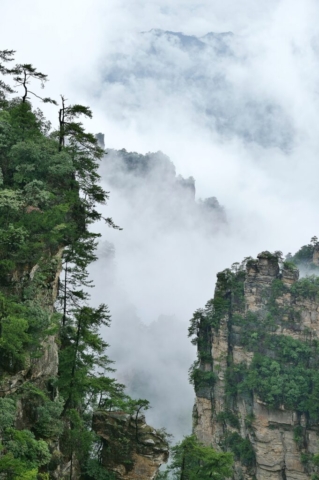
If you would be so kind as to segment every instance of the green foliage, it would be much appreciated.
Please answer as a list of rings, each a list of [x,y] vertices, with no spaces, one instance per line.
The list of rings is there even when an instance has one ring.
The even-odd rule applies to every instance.
[[[300,425],[294,427],[293,433],[294,435],[294,440],[299,448],[302,448],[304,445],[304,428]]]
[[[235,396],[239,393],[253,393],[257,394],[259,398],[271,407],[277,408],[283,404],[285,408],[302,412],[307,412],[312,421],[319,419],[318,391],[319,393],[319,376],[316,368],[311,368],[307,367],[307,362],[302,360],[302,355],[300,359],[294,355],[295,349],[290,352],[281,351],[281,361],[256,353],[249,368],[246,364],[233,365],[235,364],[230,364],[227,369],[225,377],[226,383],[226,394],[231,397]],[[293,358],[293,363],[287,364],[282,361],[282,358]],[[307,351],[306,347],[303,351]]]
[[[206,351],[211,339],[211,330],[219,328],[220,322],[229,312],[232,305],[234,309],[239,310],[244,307],[244,286],[245,274],[243,265],[239,268],[234,268],[234,271],[227,269],[217,275],[217,284],[214,298],[208,301],[204,309],[196,310],[190,322],[189,332],[189,336],[193,337],[192,343],[198,346],[200,356],[202,351]]]
[[[312,262],[313,256],[314,247],[312,243],[307,245],[303,246],[297,251],[295,255],[293,255],[289,260],[298,266],[299,266],[303,264],[308,264]]]
[[[149,407],[147,400],[131,400],[124,392],[124,387],[109,376],[111,362],[106,355],[107,344],[100,335],[100,327],[109,325],[110,317],[106,305],[95,308],[89,308],[87,288],[92,286],[87,273],[87,266],[96,259],[97,234],[91,231],[90,225],[97,220],[104,220],[109,227],[117,228],[111,218],[103,218],[97,208],[97,204],[104,204],[108,196],[99,183],[99,162],[104,154],[93,134],[86,132],[80,118],[92,118],[92,112],[88,107],[76,104],[67,106],[64,96],[58,113],[59,125],[53,131],[40,110],[33,110],[29,96],[34,95],[46,103],[57,104],[52,99],[38,95],[30,84],[39,82],[43,86],[48,77],[26,62],[8,69],[8,64],[13,58],[14,51],[0,51],[0,307],[0,380],[23,370],[23,384],[18,386],[14,398],[20,400],[26,419],[19,420],[32,426],[31,430],[14,428],[15,402],[12,398],[0,399],[0,436],[2,443],[0,454],[0,477],[16,479],[49,479],[49,474],[39,473],[39,468],[51,472],[62,462],[71,464],[70,479],[74,472],[74,460],[84,478],[106,480],[114,478],[101,467],[101,441],[92,430],[92,415],[95,409],[124,410],[137,419],[141,410]],[[54,335],[59,346],[59,376],[46,384],[33,375],[32,366],[46,348],[45,343],[50,335]],[[2,75],[12,75],[17,89],[23,93],[17,98],[10,98],[13,91],[2,79]],[[63,269],[58,288],[59,313],[52,311],[52,301],[61,265]],[[47,443],[58,441],[62,453],[49,454]]]
[[[296,271],[297,269],[297,268],[294,262],[286,260],[286,261],[283,262],[283,267],[285,270]]]
[[[313,458],[313,455],[309,453],[302,452],[300,456],[300,460],[302,464],[306,467],[309,467],[312,462]]]
[[[307,411],[307,398],[311,390],[311,372],[306,368],[298,365],[288,367],[272,359],[258,355],[255,356],[243,384],[240,388],[246,388],[256,392],[262,400],[272,407],[278,407],[283,404],[288,409],[295,409],[302,412]]]
[[[87,480],[116,480],[115,474],[107,471],[96,459],[90,459],[87,463],[85,471],[85,473]]]
[[[216,374],[211,370],[203,370],[198,361],[195,361],[189,370],[189,380],[191,384],[195,386],[195,391],[197,391],[201,388],[207,387],[212,388],[216,381]]]
[[[313,263],[313,256],[315,249],[319,246],[318,238],[315,236],[311,238],[310,244],[302,246],[297,253],[293,256],[289,254],[287,257],[287,260],[294,263],[301,271],[304,275],[305,274],[309,275],[314,274],[318,275],[319,267]]]
[[[314,354],[313,350],[310,345],[304,342],[300,341],[288,336],[282,335],[275,335],[267,337],[267,346],[274,351],[277,359],[283,363],[297,365],[309,366],[310,359]]]
[[[240,422],[238,417],[234,412],[229,409],[226,410],[221,412],[217,414],[216,419],[218,422],[225,423],[229,425],[234,428],[239,429],[240,427]]]
[[[230,314],[232,308],[238,311],[244,308],[244,282],[245,278],[244,265],[234,264],[231,271],[228,269],[218,274],[218,279],[214,298],[207,303],[204,309],[200,309],[195,312],[191,320],[189,330],[189,336],[192,337],[192,343],[197,345],[197,359],[189,370],[189,382],[194,385],[196,393],[203,389],[211,390],[216,381],[216,375],[213,371],[213,362],[211,352],[212,342],[214,331],[218,330],[221,320]],[[207,395],[209,392],[201,393]]]
[[[16,414],[16,405],[12,398],[0,398],[0,431],[1,435],[0,456],[0,475],[5,474],[6,478],[37,479],[38,468],[43,465],[47,464],[51,456],[46,442],[42,440],[36,440],[33,433],[28,430],[16,430],[13,426]]]
[[[23,368],[26,357],[26,347],[32,343],[32,339],[28,332],[28,323],[25,317],[25,308],[19,303],[13,301],[0,293],[0,355],[2,367],[8,371],[13,372],[20,368]]]
[[[216,322],[212,322],[212,316],[209,311],[200,310],[195,312],[189,332],[198,348],[198,360],[189,371],[197,393],[199,385],[212,388],[214,381],[202,379],[203,372],[215,371],[210,353],[214,332],[223,316],[227,318],[229,330],[229,340],[232,345],[239,346],[253,354],[251,363],[233,364],[231,354],[227,361],[225,377],[226,409],[217,415],[216,420],[224,424],[225,428],[229,427],[239,429],[239,419],[232,407],[236,402],[236,397],[240,396],[246,399],[260,398],[270,408],[283,408],[305,414],[310,425],[316,424],[319,419],[319,342],[313,339],[310,329],[300,329],[301,312],[293,303],[303,298],[318,302],[319,294],[319,284],[318,277],[314,275],[303,278],[288,286],[282,281],[280,272],[269,288],[265,288],[261,295],[266,308],[256,313],[244,310],[240,302],[242,287],[239,280],[238,272],[242,275],[241,280],[245,278],[238,265],[234,264],[232,270],[226,270],[218,275],[215,298],[209,303]],[[237,432],[226,432],[224,440],[224,448],[232,451],[236,459],[248,466],[253,466],[255,462],[254,453],[248,438],[242,439]],[[293,258],[290,254],[282,264],[285,270],[295,271],[299,264],[306,272],[315,271],[317,267],[312,264],[313,252],[319,247],[318,239],[314,237],[311,244],[302,248]],[[294,430],[294,440],[301,450],[305,447],[304,428],[298,425]],[[269,260],[277,263],[283,260],[281,252],[262,252]],[[280,329],[290,329],[300,332],[298,340],[290,336],[279,334]],[[254,415],[248,415],[244,420],[247,428],[253,434]],[[308,468],[310,464],[316,466],[315,456],[304,455],[303,461]],[[256,260],[248,258],[244,261],[248,268],[256,268]],[[285,301],[290,295],[292,299],[292,304]],[[222,306],[218,316],[219,301]],[[234,295],[234,288],[238,288],[238,293]],[[240,300],[233,301],[236,296]]]
[[[272,315],[268,314],[264,318],[260,318],[256,313],[249,311],[243,315],[234,314],[231,319],[232,325],[239,326],[241,327],[240,335],[238,340],[239,340],[240,345],[251,351],[260,351],[266,346],[265,344],[266,338],[271,338],[270,332],[274,331],[276,327],[275,321]]]
[[[251,429],[253,427],[253,423],[255,419],[255,418],[254,414],[250,414],[246,415],[244,422],[245,422],[245,425],[247,429]]]
[[[45,438],[58,438],[61,434],[63,430],[63,425],[62,421],[60,417],[63,410],[64,402],[63,398],[59,398],[53,401],[46,399],[43,404],[38,407],[36,411],[36,421],[34,425],[34,429],[38,436]]]
[[[236,343],[255,354],[251,366],[229,364],[225,375],[226,383],[226,393],[229,397],[233,397],[240,393],[249,394],[256,393],[260,399],[272,407],[277,408],[283,404],[286,408],[308,413],[312,421],[317,420],[319,413],[319,406],[316,397],[318,393],[318,379],[319,353],[317,343],[308,341],[305,332],[305,341],[301,341],[285,335],[272,334],[280,324],[293,327],[295,320],[299,320],[295,312],[277,303],[277,299],[286,293],[287,288],[280,279],[275,279],[272,284],[270,294],[266,299],[268,314],[259,317],[255,313],[248,312],[244,315],[232,315],[232,324],[242,328],[236,337]],[[289,291],[295,296],[313,298],[317,295],[317,280],[313,277],[308,277],[293,284]]]
[[[85,306],[75,311],[73,318],[68,318],[66,323],[61,332],[61,338],[63,343],[63,347],[60,354],[59,374],[60,372],[59,386],[62,396],[65,398],[66,404],[65,408],[75,408],[80,405],[91,387],[91,379],[96,386],[96,381],[101,375],[98,371],[94,372],[98,368],[103,369],[102,376],[106,369],[110,370],[109,364],[111,363],[105,354],[105,350],[108,345],[102,339],[99,332],[102,325],[108,325],[110,318],[106,305],[102,305],[96,309]]]
[[[187,436],[179,443],[172,448],[171,453],[172,461],[167,470],[171,475],[173,479],[184,480],[208,480],[212,478],[221,480],[231,476],[232,472],[233,456],[229,453],[223,453],[217,452],[211,447],[205,446],[198,441],[195,436]],[[166,478],[165,473],[161,473],[158,478]]]
[[[19,302],[15,297],[4,295],[0,291],[0,350],[1,368],[9,372],[14,372],[25,367],[25,363],[36,357],[41,356],[42,349],[41,342],[47,333],[50,323],[50,315],[48,311],[39,305],[38,299],[28,300],[23,303]]]
[[[0,398],[0,430],[1,434],[8,428],[12,426],[14,422],[16,414],[16,405],[13,399],[5,397],[4,398]]]
[[[5,439],[6,450],[12,453],[15,458],[19,458],[23,461],[28,462],[33,467],[46,464],[49,460],[51,456],[49,452],[47,443],[42,440],[35,440],[34,436],[29,430],[16,430],[12,428],[8,428],[5,433],[6,441]]]
[[[246,383],[245,385],[245,380],[247,376],[248,370],[246,363],[236,364],[230,363],[227,368],[225,374],[225,393],[228,398],[231,398],[236,396],[238,392],[243,392],[241,391],[247,392]]]
[[[263,258],[267,258],[267,259],[276,263],[282,256],[282,252],[278,251],[274,252],[264,251],[259,255],[262,255]]]
[[[299,297],[308,298],[316,301],[319,297],[319,277],[315,276],[310,276],[301,279],[294,283],[291,288],[291,291],[294,296]]]
[[[95,436],[94,432],[89,428],[86,422],[87,418],[81,415],[80,412],[75,409],[69,409],[66,413],[64,417],[66,421],[65,428],[61,439],[62,439],[63,454],[65,455],[73,461],[73,455],[75,454],[77,459],[81,465],[84,465],[90,457],[90,454]]]
[[[156,480],[168,480],[169,478],[169,471],[165,470],[166,471],[159,471],[156,476],[155,479]]]
[[[227,432],[224,437],[223,445],[225,449],[230,449],[234,454],[235,459],[239,460],[243,465],[250,467],[254,466],[255,462],[255,453],[249,438],[243,438],[236,432],[231,433]]]

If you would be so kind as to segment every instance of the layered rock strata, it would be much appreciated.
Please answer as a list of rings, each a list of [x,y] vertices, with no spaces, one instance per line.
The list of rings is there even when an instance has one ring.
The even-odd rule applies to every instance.
[[[234,478],[265,480],[304,480],[318,477],[319,429],[317,412],[319,399],[316,395],[316,370],[318,366],[319,320],[319,304],[317,283],[298,280],[299,272],[292,264],[280,261],[279,255],[262,252],[256,260],[250,258],[240,266],[236,264],[232,270],[227,270],[218,275],[212,311],[204,311],[198,324],[197,341],[199,357],[198,372],[212,370],[211,381],[195,383],[196,397],[193,416],[195,434],[202,442],[219,450],[232,450],[235,458]],[[209,340],[210,358],[203,354],[203,346]],[[211,326],[209,337],[203,332],[208,321]],[[319,262],[316,248],[314,262]]]

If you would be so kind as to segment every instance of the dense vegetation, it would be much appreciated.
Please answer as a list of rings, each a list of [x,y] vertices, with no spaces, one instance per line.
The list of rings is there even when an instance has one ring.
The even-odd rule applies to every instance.
[[[172,460],[166,471],[157,475],[157,480],[163,480],[169,478],[173,480],[208,480],[212,478],[219,480],[231,477],[232,473],[233,456],[229,453],[217,452],[209,446],[205,446],[198,441],[195,436],[192,435],[185,438],[171,449]]]
[[[105,151],[99,147],[96,137],[84,129],[81,117],[92,118],[92,111],[86,106],[71,104],[61,95],[60,105],[54,100],[40,95],[37,86],[43,87],[48,77],[29,64],[13,65],[14,51],[0,51],[0,393],[0,478],[16,480],[57,479],[115,480],[117,476],[102,466],[103,441],[92,429],[94,412],[120,411],[129,414],[136,425],[135,441],[139,442],[137,424],[138,415],[149,407],[148,400],[132,400],[112,375],[112,363],[106,353],[108,345],[100,335],[101,327],[110,325],[110,315],[105,304],[93,309],[89,303],[88,289],[92,286],[87,273],[87,266],[96,259],[97,234],[92,232],[91,224],[102,219],[97,206],[106,202],[108,195],[99,184],[98,165]],[[173,448],[173,462],[169,470],[176,477],[182,460],[182,478],[223,478],[230,475],[231,456],[216,453],[213,449],[200,445],[193,436]],[[31,97],[52,105],[56,110],[57,126],[53,127],[44,117],[42,111],[32,106]],[[129,439],[120,436],[126,464],[129,469],[132,462]],[[112,228],[118,228],[109,217],[103,219]]]
[[[217,380],[218,366],[214,365],[212,353],[212,344],[222,322],[228,339],[228,349],[225,353],[225,370],[224,374],[225,386],[224,409],[217,414],[212,410],[213,419],[221,425],[223,434],[219,438],[219,445],[226,451],[231,451],[241,464],[247,467],[255,467],[255,455],[251,442],[255,435],[254,430],[253,398],[257,398],[271,409],[283,409],[296,411],[298,420],[303,414],[306,424],[297,424],[293,431],[295,443],[300,450],[302,464],[306,465],[308,472],[317,474],[317,456],[307,453],[306,428],[319,424],[319,342],[311,329],[306,327],[302,316],[316,310],[319,300],[318,266],[319,262],[319,243],[317,238],[313,237],[308,245],[304,246],[294,255],[288,254],[285,260],[280,252],[264,252],[259,256],[268,260],[268,267],[274,272],[274,279],[270,284],[265,283],[264,276],[258,284],[253,281],[259,270],[259,261],[248,257],[241,265],[236,264],[218,275],[214,299],[209,301],[204,310],[197,310],[192,318],[189,333],[198,349],[198,358],[190,371],[190,378],[199,397],[214,399],[214,385]],[[262,306],[256,310],[245,310],[244,282],[247,278],[248,295],[255,291]],[[233,361],[233,351],[236,347],[240,355],[247,356],[247,360],[240,363]],[[239,412],[237,404],[244,400],[248,410],[244,419]],[[241,437],[243,424],[245,424],[246,438]],[[302,276],[298,280],[298,268]],[[291,284],[286,282],[286,278],[292,280]],[[246,268],[251,277],[247,277]]]
[[[282,405],[301,413],[306,413],[309,420],[316,423],[319,419],[319,405],[318,400],[319,378],[318,374],[319,360],[319,346],[317,340],[312,340],[311,334],[307,329],[303,329],[302,334],[303,339],[295,339],[290,336],[279,334],[273,335],[280,324],[297,331],[300,329],[300,313],[298,309],[280,304],[275,301],[288,292],[288,288],[279,277],[273,281],[267,303],[267,315],[262,318],[254,313],[248,312],[244,315],[232,315],[231,324],[240,327],[240,333],[233,335],[233,341],[255,354],[249,367],[245,364],[234,365],[230,362],[226,375],[226,392],[231,396],[241,393],[255,392],[261,400],[270,406],[277,408]],[[308,298],[314,300],[319,299],[319,288],[318,277],[305,277],[297,281],[290,287],[289,291],[293,299]]]
[[[101,305],[95,309],[89,306],[87,266],[96,259],[95,251],[98,235],[89,230],[90,224],[102,218],[96,207],[109,198],[99,184],[98,164],[104,153],[94,135],[86,132],[78,117],[92,117],[90,109],[81,105],[68,105],[63,96],[57,111],[58,124],[55,130],[45,119],[41,111],[32,107],[30,94],[55,107],[58,102],[35,93],[31,82],[45,83],[48,77],[28,64],[12,66],[14,51],[1,51],[0,57],[0,127],[0,375],[2,398],[0,398],[0,478],[27,480],[32,479],[64,478],[107,479],[114,477],[100,466],[101,441],[92,430],[92,415],[95,409],[119,409],[135,415],[149,404],[145,400],[134,401],[125,394],[124,387],[110,376],[111,363],[106,354],[107,343],[100,337],[100,326],[109,324],[110,318],[106,305]],[[34,369],[41,368],[42,354],[52,341],[59,346],[59,375],[34,375]],[[62,465],[68,465],[67,473],[57,473]],[[110,218],[105,218],[108,225],[117,228]],[[57,303],[54,311],[52,306],[57,293]],[[14,81],[4,82],[9,76]],[[57,276],[62,270],[59,282]]]
[[[215,383],[216,375],[213,371],[213,365],[211,353],[212,336],[214,332],[218,331],[221,321],[227,317],[231,310],[240,311],[244,308],[244,290],[245,268],[246,262],[250,259],[246,259],[241,265],[237,263],[232,265],[232,269],[227,269],[217,275],[217,283],[214,298],[208,301],[204,309],[200,309],[196,310],[190,322],[189,335],[192,339],[192,343],[197,346],[197,359],[189,370],[189,377],[190,381],[194,386],[197,393],[201,392],[205,397],[205,390],[207,395]]]

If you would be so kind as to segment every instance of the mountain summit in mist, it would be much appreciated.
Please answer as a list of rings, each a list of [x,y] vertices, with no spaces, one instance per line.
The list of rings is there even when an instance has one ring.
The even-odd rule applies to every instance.
[[[254,72],[247,78],[247,70],[252,60],[252,51],[245,39],[230,32],[215,33],[210,32],[202,36],[189,35],[179,32],[152,29],[139,35],[122,51],[109,58],[103,69],[103,91],[109,91],[108,109],[116,109],[121,107],[117,115],[130,121],[144,111],[149,111],[149,115],[161,118],[168,107],[170,112],[168,122],[184,123],[186,117],[196,120],[196,124],[211,132],[216,132],[225,139],[237,138],[244,142],[255,143],[265,148],[277,147],[285,151],[292,147],[293,129],[289,116],[276,96],[268,94],[266,90],[259,87],[260,81],[254,78]]]
[[[102,178],[106,178],[112,191],[121,191],[123,197],[136,206],[138,212],[142,210],[142,204],[148,213],[157,219],[154,221],[171,230],[188,229],[195,228],[208,232],[215,233],[227,223],[225,210],[214,196],[199,200],[195,199],[195,181],[194,177],[184,178],[176,173],[176,169],[169,157],[161,152],[149,153],[144,155],[133,152],[128,152],[124,149],[119,151],[108,149],[101,167]]]
[[[180,47],[181,48],[187,50],[193,49],[195,51],[199,49],[203,49],[211,47],[214,49],[216,54],[223,55],[231,55],[232,51],[230,47],[230,42],[234,36],[232,32],[224,32],[218,33],[210,32],[203,36],[199,37],[192,35],[187,35],[181,32],[177,32],[167,31],[159,29],[152,29],[148,32],[141,32],[146,35],[149,34],[154,35],[159,38],[165,38],[171,42],[178,42]]]

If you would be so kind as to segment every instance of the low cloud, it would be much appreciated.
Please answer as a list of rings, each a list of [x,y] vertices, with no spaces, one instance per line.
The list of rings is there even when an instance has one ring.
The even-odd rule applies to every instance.
[[[176,186],[172,187],[162,170],[152,176],[128,175],[121,167],[115,172],[102,167],[103,183],[112,192],[107,212],[125,229],[121,232],[102,231],[105,239],[115,245],[116,281],[109,290],[103,286],[103,268],[97,262],[94,274],[97,284],[101,283],[99,299],[105,298],[113,313],[113,325],[109,333],[112,354],[117,363],[120,377],[125,379],[132,394],[148,396],[153,402],[152,421],[172,428],[177,437],[190,428],[193,393],[187,379],[187,371],[195,355],[185,338],[188,321],[195,309],[203,306],[213,296],[216,273],[249,255],[254,256],[264,250],[295,251],[313,236],[319,219],[317,179],[319,167],[317,160],[318,139],[313,127],[317,122],[318,102],[316,86],[318,57],[313,23],[305,30],[306,21],[314,7],[310,1],[294,28],[283,18],[288,6],[282,1],[267,20],[270,24],[259,31],[252,27],[241,34],[205,37],[205,31],[196,37],[157,30],[139,33],[126,39],[101,61],[97,95],[99,110],[105,109],[99,120],[105,125],[106,147],[133,150],[142,153],[161,150],[170,157],[178,174],[196,179],[196,200],[191,206]],[[213,229],[209,230],[210,223],[199,215],[200,197],[215,197],[224,208],[224,220],[215,216],[212,220]],[[298,6],[293,3],[294,20],[299,13]],[[183,420],[173,422],[183,408]],[[171,348],[180,344],[182,350]]]
[[[57,98],[59,93],[65,94],[70,101],[91,105],[95,115],[90,131],[104,131],[107,148],[145,153],[161,151],[171,159],[178,175],[196,180],[196,201],[187,200],[176,183],[167,190],[162,171],[141,181],[122,173],[123,186],[117,185],[109,170],[103,172],[103,185],[111,191],[110,201],[104,212],[125,229],[121,232],[108,230],[101,224],[97,226],[103,236],[100,246],[100,260],[91,268],[96,285],[92,301],[109,303],[114,325],[104,334],[111,344],[111,354],[117,362],[120,378],[126,378],[133,393],[151,397],[154,408],[149,412],[156,424],[173,425],[174,432],[185,433],[185,421],[174,422],[183,401],[182,411],[191,414],[192,390],[187,383],[187,371],[195,353],[186,338],[187,324],[192,312],[213,296],[216,272],[249,255],[255,256],[262,250],[295,251],[317,233],[319,193],[317,179],[319,175],[318,98],[319,6],[315,0],[217,1],[169,0],[95,1],[45,2],[33,0],[11,2],[3,0],[0,9],[2,24],[0,36],[4,48],[16,48],[18,61],[30,62],[49,75],[51,81],[46,88],[46,95]],[[225,221],[219,216],[207,217],[207,208],[198,199],[215,197],[224,208]],[[44,112],[55,123],[58,112],[49,105]],[[225,36],[205,35],[212,33],[233,32]]]

